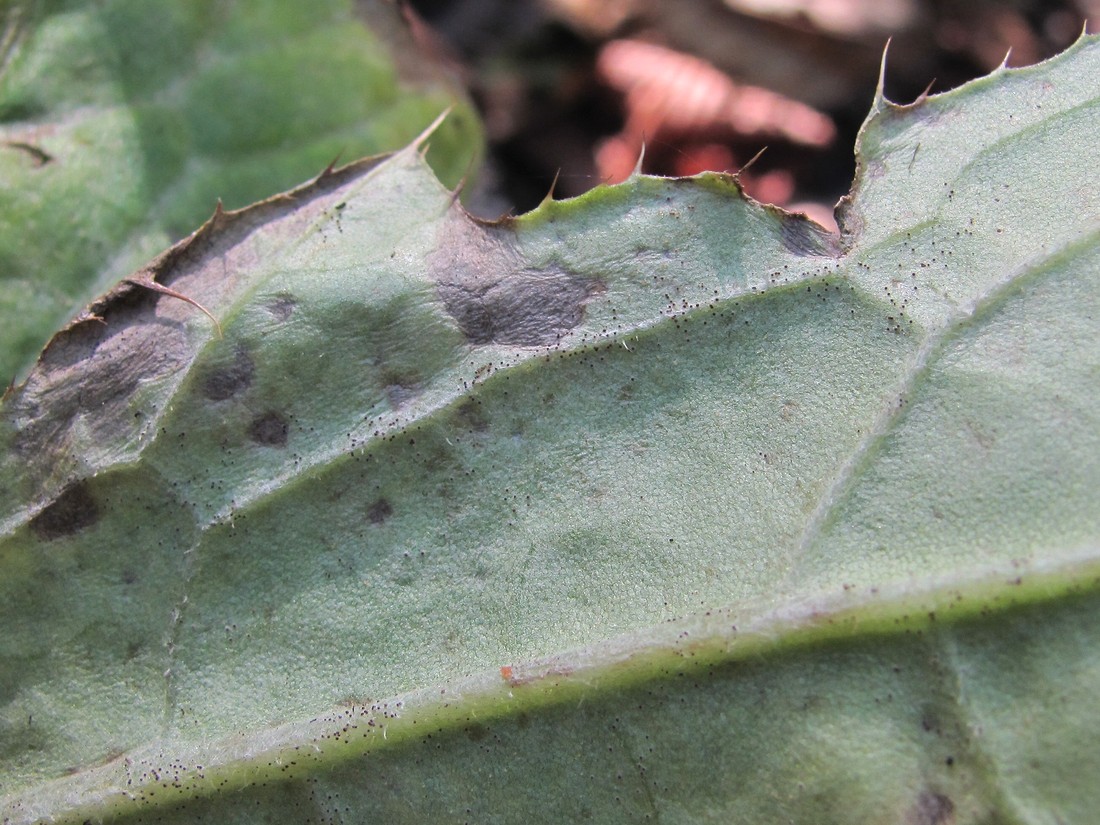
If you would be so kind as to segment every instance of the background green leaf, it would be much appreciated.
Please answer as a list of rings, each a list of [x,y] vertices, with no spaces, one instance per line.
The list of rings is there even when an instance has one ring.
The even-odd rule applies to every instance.
[[[1100,41],[1084,36],[1070,52],[1035,68],[999,71],[964,88],[901,108],[878,98],[862,134],[857,178],[836,239],[802,219],[746,200],[731,178],[635,179],[495,225],[471,220],[426,170],[416,148],[330,173],[286,196],[216,218],[140,273],[200,301],[218,315],[223,335],[191,305],[124,283],[54,340],[27,382],[5,399],[0,615],[4,814],[11,821],[109,819],[175,821],[508,821],[1089,822],[1098,806],[1098,624],[1100,289],[1096,121]]]
[[[432,166],[451,185],[470,170],[480,151],[480,126],[459,92],[415,53],[392,4],[338,0],[306,3],[113,0],[109,2],[14,2],[1,7],[5,53],[0,76],[0,272],[4,284],[0,304],[0,375],[12,377],[31,362],[53,332],[91,299],[207,218],[220,198],[227,208],[237,208],[296,184],[340,157],[348,159],[405,145],[448,105],[457,108],[433,139]],[[368,19],[387,39],[379,40],[364,25]]]

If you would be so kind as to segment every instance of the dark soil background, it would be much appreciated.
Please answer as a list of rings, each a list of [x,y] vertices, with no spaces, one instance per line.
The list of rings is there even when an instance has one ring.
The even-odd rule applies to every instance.
[[[989,72],[1006,60],[1009,66],[1031,65],[1064,49],[1079,36],[1088,18],[1090,32],[1100,23],[1100,0],[670,0],[409,0],[419,40],[458,73],[482,112],[490,143],[489,160],[468,207],[486,217],[533,209],[554,185],[555,198],[575,196],[601,182],[618,182],[634,169],[644,146],[643,172],[662,175],[690,175],[706,169],[736,171],[753,161],[741,177],[747,191],[759,200],[799,210],[832,227],[832,205],[848,190],[854,169],[852,146],[873,98],[884,46],[890,40],[885,79],[885,95],[894,102],[909,103],[925,91],[942,92]]]

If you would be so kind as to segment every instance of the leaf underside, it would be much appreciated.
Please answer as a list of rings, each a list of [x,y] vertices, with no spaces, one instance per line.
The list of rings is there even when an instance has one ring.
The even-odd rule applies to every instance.
[[[958,90],[901,107],[878,97],[860,138],[856,184],[839,211],[841,236],[745,197],[731,177],[638,178],[495,224],[473,221],[427,170],[418,147],[328,172],[290,194],[216,217],[139,273],[210,308],[223,332],[187,303],[124,283],[52,340],[26,382],[5,398],[0,599],[0,777],[6,821],[304,821],[897,822],[1088,822],[1100,807],[1098,681],[1100,489],[1100,195],[1094,181],[1100,41],[1085,36],[1066,53],[1035,68],[997,71]]]

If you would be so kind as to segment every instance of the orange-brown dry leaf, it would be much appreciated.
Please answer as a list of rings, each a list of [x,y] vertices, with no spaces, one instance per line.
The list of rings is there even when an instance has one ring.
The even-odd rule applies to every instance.
[[[736,159],[723,141],[733,137],[777,137],[808,146],[825,146],[836,136],[832,119],[811,107],[765,89],[738,83],[706,61],[662,46],[634,40],[614,40],[602,48],[596,70],[602,81],[623,94],[627,120],[621,133],[605,142],[598,151],[597,162],[602,177],[613,182],[628,177],[646,141],[669,141],[684,146],[684,165],[678,172],[687,174],[704,169],[722,169],[736,166]]]
[[[776,135],[804,145],[821,146],[828,144],[836,134],[831,118],[808,106],[763,88],[738,83],[705,60],[661,46],[634,40],[614,40],[602,48],[596,69],[602,81],[625,94],[627,113],[626,132],[655,136],[726,128],[741,136]]]

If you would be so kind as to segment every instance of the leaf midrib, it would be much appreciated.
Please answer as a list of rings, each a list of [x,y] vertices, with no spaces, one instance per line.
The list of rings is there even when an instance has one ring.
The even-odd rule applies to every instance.
[[[443,732],[462,727],[473,713],[483,724],[513,714],[572,703],[595,690],[627,688],[680,672],[698,674],[719,663],[748,660],[780,651],[803,650],[827,641],[886,637],[938,628],[943,632],[978,615],[987,619],[1023,606],[1100,593],[1100,546],[1083,546],[1056,560],[1044,559],[1025,565],[1008,565],[960,580],[957,576],[828,594],[779,604],[718,608],[643,629],[584,648],[511,666],[510,681],[496,671],[484,671],[449,683],[393,696],[366,707],[337,708],[312,719],[223,739],[214,745],[183,740],[153,741],[122,759],[0,799],[13,824],[33,821],[48,814],[61,824],[123,811],[136,804],[173,805],[186,799],[239,789],[251,783],[289,780],[417,739],[429,730]],[[173,793],[142,798],[143,790],[161,790],[161,780],[133,781],[151,767],[180,778],[169,786]],[[951,676],[963,679],[956,662],[948,656]],[[965,708],[956,700],[955,709],[965,718]],[[17,805],[27,813],[21,818],[14,817]],[[295,770],[285,769],[291,759],[299,763]]]

